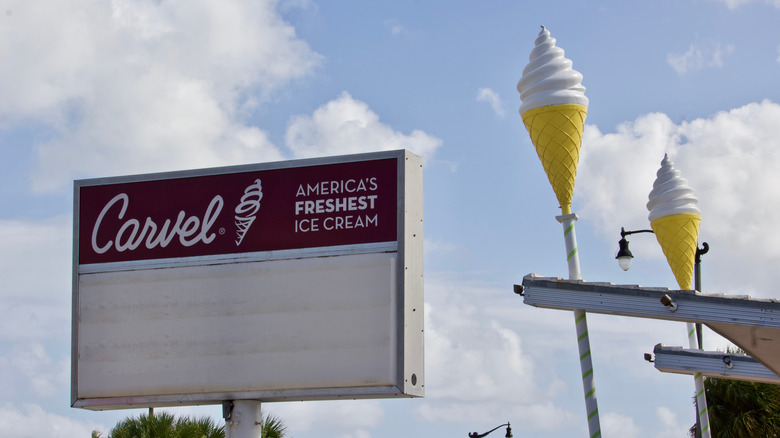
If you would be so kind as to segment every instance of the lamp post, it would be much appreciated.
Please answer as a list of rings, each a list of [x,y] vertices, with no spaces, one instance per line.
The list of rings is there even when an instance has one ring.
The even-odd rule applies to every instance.
[[[630,268],[633,256],[628,247],[629,242],[625,238],[625,236],[638,233],[654,233],[654,230],[646,230],[626,231],[621,227],[621,239],[619,242],[619,248],[616,258],[621,268],[626,271]],[[709,249],[709,245],[704,241],[700,249],[697,244],[695,249],[694,266],[694,287],[696,291],[701,291],[701,255],[706,254]],[[690,348],[694,348],[703,349],[702,328],[702,323],[695,323],[695,329],[691,328],[694,324],[688,323],[688,330],[689,344]],[[696,400],[697,411],[696,422],[696,426],[697,437],[702,436],[701,419],[702,415],[699,411],[699,398],[704,399],[703,390],[703,382],[700,372],[695,375],[697,393]],[[694,331],[696,335],[695,342],[692,338]],[[701,404],[706,406],[706,400]],[[704,418],[708,419],[705,412]]]
[[[501,427],[506,426],[506,433],[505,438],[512,438],[513,436],[511,430],[510,423],[508,422],[504,424],[498,426],[494,428],[489,431],[482,434],[478,434],[477,432],[470,433],[468,434],[469,438],[481,438],[486,436]]]
[[[624,236],[640,233],[653,233],[653,230],[642,230],[626,231],[621,227],[621,238],[619,242],[619,249],[615,258],[618,260],[619,265],[623,271],[629,270],[632,264],[633,255],[628,247],[629,243]],[[709,251],[709,246],[707,242],[703,242],[701,249],[697,246],[695,254],[694,265],[694,290],[701,292],[701,255],[705,254]],[[699,349],[703,349],[702,332],[702,327],[701,323],[696,323],[697,345]]]

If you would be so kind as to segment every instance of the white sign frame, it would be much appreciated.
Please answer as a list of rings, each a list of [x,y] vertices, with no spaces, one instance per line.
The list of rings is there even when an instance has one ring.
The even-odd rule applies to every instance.
[[[71,406],[94,410],[214,404],[227,400],[285,401],[414,397],[424,397],[423,310],[423,230],[422,159],[404,150],[208,169],[74,181],[74,223]],[[397,237],[395,241],[233,254],[79,264],[81,188],[305,167],[326,166],[388,159],[397,160],[396,219]]]

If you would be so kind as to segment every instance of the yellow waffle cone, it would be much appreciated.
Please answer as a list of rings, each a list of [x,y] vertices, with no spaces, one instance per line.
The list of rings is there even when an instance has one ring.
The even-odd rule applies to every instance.
[[[678,214],[657,219],[651,222],[651,226],[661,246],[681,290],[690,290],[691,286],[699,228],[701,217],[697,214]]]
[[[558,200],[561,206],[565,211],[571,205],[581,143],[587,111],[587,106],[573,104],[564,104],[541,107],[529,110],[522,114],[522,118]]]

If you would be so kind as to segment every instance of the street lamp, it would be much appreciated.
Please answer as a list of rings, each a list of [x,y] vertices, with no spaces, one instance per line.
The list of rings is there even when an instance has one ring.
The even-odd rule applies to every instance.
[[[633,255],[628,247],[629,243],[625,238],[625,236],[638,233],[654,233],[653,230],[643,230],[627,231],[622,227],[620,232],[621,238],[618,243],[619,245],[619,249],[615,258],[617,259],[622,270],[626,271],[630,269],[632,263]],[[709,246],[707,242],[702,242],[702,248],[696,247],[694,262],[694,290],[701,292],[701,274],[700,269],[701,259],[701,255],[705,254],[709,251]]]
[[[628,247],[629,242],[624,237],[628,235],[640,233],[653,233],[653,230],[645,230],[627,231],[622,227],[620,232],[621,236],[619,243],[619,249],[616,258],[622,270],[627,271],[631,267],[633,256]],[[694,290],[701,292],[701,255],[705,254],[709,251],[709,246],[707,242],[702,242],[702,248],[696,247],[694,262]],[[701,323],[696,323],[697,342],[699,349],[703,349],[702,332],[702,327]]]
[[[625,236],[638,233],[653,233],[653,230],[645,230],[627,231],[623,228],[621,228],[621,240],[617,243],[619,243],[619,250],[616,256],[616,258],[622,270],[627,271],[631,267],[633,256],[631,252],[628,247],[629,242],[625,238]]]
[[[498,426],[494,428],[489,431],[482,434],[478,434],[477,432],[470,433],[467,435],[471,438],[481,438],[486,436],[501,427],[506,426],[506,433],[505,438],[512,438],[513,436],[511,432],[510,422],[505,423],[507,424],[503,424]]]

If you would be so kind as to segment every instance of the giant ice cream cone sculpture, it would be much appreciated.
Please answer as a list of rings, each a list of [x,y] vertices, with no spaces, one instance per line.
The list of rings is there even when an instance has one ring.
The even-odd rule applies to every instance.
[[[581,280],[574,224],[578,217],[570,211],[588,102],[580,73],[572,69],[572,62],[564,56],[564,51],[554,45],[556,41],[543,25],[530,56],[529,64],[525,68],[517,86],[522,102],[519,111],[558,200],[563,214],[556,217],[563,226],[570,280]],[[582,310],[576,309],[574,315],[588,424],[589,437],[597,437],[601,435],[592,359],[588,333],[586,313]]]
[[[685,178],[680,177],[680,172],[675,168],[673,163],[666,154],[663,159],[647,203],[647,207],[650,212],[649,218],[652,228],[672,270],[680,288],[684,290],[690,290],[694,271],[694,265],[700,221],[700,211],[696,205],[698,201]]]
[[[555,45],[556,41],[543,25],[522,76],[517,85],[522,102],[519,111],[564,214],[570,213],[573,192],[588,102],[582,82],[582,75],[572,68],[572,61],[564,57],[564,51]]]
[[[690,290],[693,276],[697,247],[698,232],[701,219],[700,211],[696,205],[698,201],[687,182],[674,167],[673,162],[665,155],[650,194],[647,207],[650,212],[649,219],[653,230],[679,285],[681,290]],[[711,437],[706,397],[702,375],[698,372],[695,376],[696,397],[698,420],[702,437],[707,438]],[[689,322],[686,329],[690,347],[702,349],[696,342],[694,325]]]

